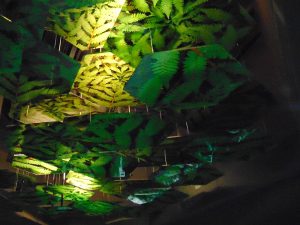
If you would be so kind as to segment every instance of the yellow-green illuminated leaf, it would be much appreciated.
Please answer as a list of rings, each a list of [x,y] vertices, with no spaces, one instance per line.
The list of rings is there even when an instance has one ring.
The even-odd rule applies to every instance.
[[[123,1],[114,0],[116,1],[100,3],[90,7],[85,7],[81,9],[76,10],[68,9],[62,12],[58,15],[53,12],[50,17],[50,26],[53,30],[53,31],[62,36],[68,41],[82,50],[94,49],[103,47],[110,33],[121,10],[122,5],[125,2]]]

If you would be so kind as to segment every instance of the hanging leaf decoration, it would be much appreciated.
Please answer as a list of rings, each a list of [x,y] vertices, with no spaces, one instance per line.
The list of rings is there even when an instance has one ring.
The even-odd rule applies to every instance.
[[[169,0],[158,0],[148,4],[148,1],[130,1],[122,10],[105,47],[109,51],[111,51],[134,66],[137,66],[142,57],[153,52],[169,50],[178,48],[195,46],[205,44],[213,44],[218,43],[224,46],[226,49],[231,50],[235,47],[237,42],[245,36],[247,32],[254,29],[254,22],[244,9],[233,1],[226,1],[226,9],[224,9],[224,4],[217,1],[200,0],[196,1]],[[240,30],[240,35],[235,34]]]
[[[123,89],[124,86],[133,73],[134,69],[130,65],[126,63],[122,60],[111,53],[101,53],[97,54],[93,54],[85,56],[82,62],[82,66],[76,78],[75,83],[79,85],[72,88],[78,95],[82,95],[84,99],[87,99],[93,105],[98,105],[110,108],[121,106],[125,106],[136,105],[136,101],[126,92]]]
[[[73,83],[79,68],[80,64],[74,60],[55,50],[49,46],[43,43],[39,42],[35,47],[25,52],[22,66],[22,72],[30,76],[47,78],[53,81],[58,80],[64,84],[70,89]]]
[[[124,90],[124,86],[135,70],[128,64],[111,53],[100,53],[98,54],[90,54],[85,56],[81,63],[81,67],[75,80],[70,94],[66,94],[51,98],[42,100],[28,106],[24,106],[20,111],[20,120],[24,123],[39,123],[46,122],[63,121],[65,117],[76,116],[80,116],[89,114],[109,112],[117,107],[135,106],[139,103]],[[73,70],[69,70],[68,73],[64,72],[64,75],[70,74]],[[39,71],[35,67],[33,71]]]
[[[145,189],[139,190],[132,194],[127,197],[127,199],[133,202],[133,203],[141,205],[144,204],[153,202],[155,200],[165,194],[165,192],[169,190],[169,188],[158,188],[154,189]]]
[[[0,94],[12,102],[12,107],[10,113],[10,117],[16,119],[20,119],[20,112],[25,105],[29,105],[46,97],[50,97],[67,92],[69,91],[79,67],[78,63],[64,55],[57,52],[52,48],[41,42],[49,7],[47,3],[41,1],[25,0],[23,7],[20,3],[15,3],[14,8],[10,7],[8,3],[3,3],[3,13],[9,18],[5,21],[2,19],[7,17],[1,17],[1,24],[0,37],[4,44],[7,54],[9,62],[3,59],[0,73],[1,75]],[[26,109],[27,116],[28,109]],[[31,13],[33,11],[36,13]]]
[[[111,203],[100,201],[79,201],[74,204],[74,208],[75,208],[84,212],[90,215],[106,215],[111,213],[112,211],[117,209],[118,207],[115,205]]]
[[[202,174],[205,170],[204,168],[203,170],[203,164],[179,164],[177,165],[173,165],[161,170],[154,176],[154,180],[155,182],[164,186],[180,185],[185,184],[206,184],[212,180],[214,180],[220,176],[220,174],[216,169],[210,168],[206,168],[206,172]]]
[[[42,188],[44,192],[48,193],[50,195],[58,197],[56,198],[61,198],[63,195],[64,200],[71,201],[86,201],[91,198],[94,193],[92,191],[84,190],[74,186],[70,185],[53,185],[49,186],[40,186],[37,188]]]
[[[247,71],[242,69],[237,73],[230,73],[229,66],[236,67],[235,63],[239,64],[239,68],[244,68],[223,48],[218,45],[209,45],[196,48],[186,48],[181,50],[160,52],[145,57],[135,72],[133,76],[126,85],[125,89],[139,100],[151,106],[174,108],[172,109],[199,108],[210,107],[215,105],[225,98],[234,90],[247,80]],[[214,59],[220,60],[220,64],[214,65]],[[223,69],[226,64],[227,69]],[[148,68],[151,63],[151,69]],[[183,75],[181,72],[183,69]]]
[[[21,68],[22,60],[22,55],[24,46],[22,43],[22,37],[21,32],[17,31],[22,29],[21,27],[11,23],[7,21],[2,18],[0,18],[0,38],[2,45],[1,43],[0,50],[0,73],[1,75],[5,73],[12,73],[19,72]]]
[[[52,9],[49,21],[49,28],[59,35],[63,37],[68,41],[80,49],[85,50],[102,48],[110,33],[110,31],[113,27],[118,16],[124,3],[124,0],[116,0],[112,1],[109,1],[97,4],[90,7],[85,7],[77,9],[68,9],[62,12],[58,12]]]
[[[100,188],[101,187],[101,183],[96,179],[86,175],[72,171],[69,171],[68,175],[67,173],[67,178],[66,183],[72,184],[73,186],[86,190],[95,190]]]
[[[151,155],[151,147],[157,144],[170,132],[170,128],[165,129],[165,123],[155,116],[148,117],[136,114],[118,114],[113,114],[92,116],[90,123],[86,121],[84,126],[79,128],[78,125],[66,122],[64,124],[58,123],[21,126],[17,131],[11,134],[11,138],[8,141],[9,150],[15,153],[22,153],[42,160],[46,160],[58,167],[64,172],[70,170],[81,173],[90,174],[100,179],[110,176],[106,170],[107,166],[111,166],[111,174],[116,174],[120,172],[118,168],[125,168],[127,164],[127,160],[126,155],[134,159]],[[148,148],[147,154],[141,154],[141,150],[135,150]],[[91,145],[96,147],[90,148]]]
[[[41,161],[40,160],[24,156],[22,157],[14,157],[12,164],[12,166],[18,168],[30,171],[31,172],[38,175],[45,175],[53,173],[59,169],[55,166],[45,162]]]
[[[246,68],[235,60],[229,52],[237,49],[237,43],[252,31],[254,22],[247,12],[234,1],[188,0],[136,0],[130,1],[118,0],[108,1],[104,0],[58,1],[25,0],[21,5],[18,1],[13,10],[5,1],[1,4],[0,35],[3,44],[0,48],[0,93],[12,103],[10,116],[24,123],[41,123],[32,125],[16,125],[7,139],[9,150],[16,155],[11,163],[14,167],[40,175],[67,174],[65,182],[69,185],[38,186],[37,191],[44,204],[56,204],[64,199],[68,206],[52,207],[53,211],[78,209],[90,215],[106,215],[119,208],[115,204],[98,201],[97,192],[124,197],[138,204],[150,203],[162,198],[175,185],[205,184],[221,175],[214,168],[214,162],[240,156],[262,145],[256,128],[248,127],[249,123],[238,123],[227,113],[221,110],[229,96],[237,95],[239,89],[248,80]],[[54,32],[80,50],[95,54],[79,53],[85,55],[78,73],[79,63],[40,42],[47,17],[46,30]],[[129,184],[122,179],[130,179],[130,173],[139,165],[157,167],[158,171],[152,170],[151,179],[144,183],[165,188],[145,188],[126,194],[123,186]],[[232,106],[238,110],[240,122],[247,110],[240,110],[239,106]],[[223,116],[214,118],[216,111]],[[202,110],[214,107],[214,111]]]

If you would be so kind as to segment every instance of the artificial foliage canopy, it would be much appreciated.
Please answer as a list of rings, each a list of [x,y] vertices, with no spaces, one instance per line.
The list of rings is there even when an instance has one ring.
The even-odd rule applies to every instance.
[[[3,64],[0,71],[0,94],[12,102],[12,106],[10,116],[17,119],[20,117],[19,113],[23,105],[29,105],[34,102],[43,98],[65,93],[69,91],[75,78],[75,76],[79,68],[79,64],[74,60],[56,51],[52,48],[41,42],[43,31],[47,16],[47,4],[40,1],[34,1],[26,0],[27,6],[21,7],[19,3],[7,2],[3,2],[4,14],[12,20],[10,21],[0,19],[1,24],[0,35],[1,41],[5,42],[5,56],[8,60],[2,60],[3,56],[0,57]],[[16,4],[14,11],[11,11],[10,4]],[[30,6],[37,10],[32,15]],[[21,16],[15,18],[16,14]]]
[[[51,1],[26,0],[26,8],[16,1],[12,0],[2,2],[3,11],[7,17],[11,18],[13,23],[6,22],[18,32],[14,35],[22,38],[14,40],[12,60],[18,53],[19,57],[13,61],[18,62],[13,70],[17,70],[21,62],[21,48],[33,47],[41,39],[47,16],[49,12],[47,29],[53,30],[76,46],[83,50],[93,48],[102,48],[109,34],[111,40],[104,49],[106,51],[110,50],[130,64],[136,67],[141,60],[141,56],[156,51],[211,42],[212,41],[203,42],[202,38],[196,40],[188,31],[192,31],[196,34],[213,32],[210,37],[215,35],[221,44],[228,48],[236,43],[238,39],[234,33],[239,33],[239,37],[245,36],[251,29],[253,21],[245,9],[231,1],[225,4],[217,1],[197,1],[193,3],[188,1],[155,1],[151,2],[145,1],[127,1],[124,6],[125,1],[110,1],[98,0],[74,2],[66,0],[62,1],[51,0]],[[52,98],[36,102],[30,100],[29,105],[13,105],[11,116],[25,123],[33,123],[63,121],[65,117],[83,115],[108,111],[112,111],[111,107],[106,110],[106,106],[124,106],[134,101],[129,95],[125,95],[115,104],[107,104],[113,97],[98,95],[84,99],[80,94],[78,98],[68,95],[60,95],[56,98],[63,90],[42,89],[38,92],[33,88],[33,93],[42,95],[37,100],[49,97]],[[167,46],[167,43],[171,43],[170,38],[180,37],[178,41],[184,43],[177,46]],[[117,86],[113,93],[121,92],[122,88]],[[197,20],[194,14],[199,14],[202,20]],[[16,4],[15,10],[11,9],[10,4]],[[16,13],[22,13],[21,17],[15,18]],[[190,38],[183,38],[182,35],[191,35]],[[185,25],[184,32],[178,28]],[[105,107],[97,102],[100,97],[100,103],[104,103]],[[222,29],[223,34],[214,28]],[[11,89],[12,85],[8,84],[7,89]],[[45,67],[39,67],[45,70],[50,70]],[[36,73],[42,71],[38,67]],[[3,28],[8,29],[7,23]],[[30,8],[35,12],[31,14]],[[118,23],[114,23],[118,17]],[[27,54],[25,58],[31,58]],[[131,31],[128,27],[134,28]],[[114,29],[113,34],[110,29]],[[100,38],[100,42],[95,41]],[[50,62],[47,58],[45,62]],[[119,14],[122,7],[122,13]],[[209,29],[214,27],[213,31]]]
[[[154,181],[165,186],[171,186],[175,184],[184,183],[195,180],[196,176],[201,176],[201,173],[199,173],[199,169],[204,165],[202,164],[188,164],[184,165],[180,164],[182,165],[173,165],[161,170],[154,179]]]
[[[145,57],[142,61],[132,77],[126,85],[125,89],[139,100],[148,105],[162,108],[187,109],[193,109],[209,107],[216,105],[233,91],[244,83],[247,79],[248,72],[245,67],[233,58],[225,49],[218,45],[207,45],[205,46],[181,49],[154,53]]]
[[[102,1],[102,3],[96,4],[92,6],[88,7],[84,7],[77,9],[68,9],[62,12],[55,10],[50,11],[49,24],[49,28],[59,35],[63,37],[68,41],[80,49],[83,50],[102,48],[110,33],[110,31],[113,27],[118,16],[125,1],[123,0],[116,0],[112,1]]]
[[[108,202],[98,201],[78,201],[80,202],[75,202],[74,207],[75,208],[82,211],[87,213],[89,215],[105,215],[110,214],[115,210],[119,208],[119,207],[113,204]]]
[[[63,121],[67,117],[78,116],[95,113],[101,113],[109,111],[114,111],[118,107],[137,106],[139,102],[123,90],[126,83],[133,74],[134,70],[128,63],[111,53],[86,54],[81,63],[81,67],[76,77],[70,93],[56,96],[50,99],[42,99],[29,107],[23,107],[20,111],[20,120],[25,123],[35,123],[59,121]]]
[[[25,169],[30,171],[35,174],[40,175],[45,175],[53,173],[59,169],[55,166],[48,163],[46,163],[40,160],[29,157],[23,156],[21,157],[14,157],[13,159],[12,166],[15,167]]]
[[[136,100],[123,90],[124,85],[129,79],[135,70],[128,64],[122,60],[118,57],[111,53],[100,53],[98,54],[89,54],[83,58],[82,65],[76,78],[74,86],[72,91],[79,93],[83,98],[88,100],[93,105],[100,105],[109,108],[124,106],[136,105],[137,104]]]
[[[245,9],[233,0],[172,0],[137,0],[127,1],[85,0],[79,1],[59,0],[5,0],[0,3],[0,40],[4,43],[0,47],[0,93],[12,103],[10,117],[18,120],[7,138],[7,146],[14,155],[12,166],[39,175],[63,175],[66,179],[60,184],[51,183],[38,186],[36,196],[45,204],[52,205],[50,211],[79,210],[91,215],[107,215],[120,208],[116,205],[95,197],[99,193],[129,200],[136,204],[150,204],[168,195],[174,186],[192,184],[206,184],[221,175],[213,165],[217,161],[240,158],[257,149],[264,149],[265,135],[254,122],[256,117],[253,115],[257,106],[255,98],[246,98],[239,90],[248,85],[248,71],[232,55],[253,27],[253,20]],[[72,49],[85,54],[80,64],[73,59],[41,42],[44,29],[55,33],[55,42],[58,36],[70,43]],[[151,187],[133,189],[130,183],[131,174],[139,165],[158,168],[145,183]],[[229,110],[228,101],[235,96],[249,106],[232,103]],[[130,107],[136,107],[132,112]]]
[[[154,52],[201,45],[219,43],[229,50],[233,49],[238,41],[244,38],[253,29],[253,20],[242,6],[240,6],[234,1],[229,0],[221,1],[212,1],[206,0],[188,1],[178,0],[170,1],[166,0],[150,1],[142,0],[140,1],[134,0],[132,1],[127,1],[127,5],[123,7],[122,11],[111,34],[106,47],[120,57],[127,60],[135,67],[139,64],[142,56]]]
[[[56,197],[59,200],[61,197],[62,194],[64,196],[64,200],[71,201],[86,201],[92,197],[93,193],[92,191],[85,190],[74,186],[72,185],[53,185],[49,186],[37,186],[36,188],[38,191],[46,193]]]

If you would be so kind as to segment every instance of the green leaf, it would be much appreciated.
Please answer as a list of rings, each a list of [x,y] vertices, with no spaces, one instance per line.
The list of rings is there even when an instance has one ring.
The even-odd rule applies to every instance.
[[[222,22],[226,23],[228,21],[232,18],[230,14],[230,13],[223,11],[225,10],[214,8],[202,8],[201,11],[206,14],[208,18],[214,20],[212,21]]]
[[[21,67],[23,48],[19,43],[15,43],[0,33],[0,39],[1,43],[0,50],[0,59],[1,57],[0,66],[0,74],[5,73],[12,73],[19,72],[21,68]]]
[[[153,150],[149,147],[146,147],[142,148],[138,148],[137,151],[136,157],[138,158],[149,157],[151,155],[152,151]]]
[[[166,169],[159,171],[159,173],[154,177],[155,182],[161,184],[165,186],[170,186],[179,182],[180,182],[181,178],[181,168],[182,166],[175,165],[173,166],[167,167]]]
[[[139,92],[137,98],[148,105],[151,106],[155,105],[156,102],[161,92],[162,86],[162,82],[160,78],[158,77],[156,77],[149,81],[145,84],[143,86]]]
[[[101,187],[100,186],[100,191],[104,193],[112,195],[121,194],[122,190],[122,189],[124,185],[122,182],[111,181],[103,183]]]
[[[116,144],[120,146],[120,147],[125,149],[129,148],[132,142],[132,139],[130,135],[119,131],[116,131],[114,135],[115,137]]]
[[[94,164],[91,166],[90,167],[92,171],[98,179],[101,178],[105,177],[105,172],[106,172],[104,167],[97,165],[98,164]]]
[[[203,56],[209,59],[231,59],[232,57],[223,47],[219,45],[214,44],[212,45],[207,45],[199,48],[201,53],[203,54]]]
[[[153,141],[150,135],[149,135],[144,131],[146,130],[140,130],[136,138],[136,147],[139,148],[145,148],[149,146],[152,146],[153,145]]]
[[[22,71],[27,74],[31,74],[40,77],[48,78],[53,80],[58,79],[62,79],[65,85],[71,86],[74,81],[80,65],[79,63],[67,56],[59,52],[43,43],[38,43],[35,47],[31,49],[24,54],[24,58],[27,60],[24,63]]]
[[[131,15],[121,17],[120,20],[121,22],[125,24],[129,24],[137,22],[142,20],[148,17],[147,16],[147,15],[143,13],[136,13],[132,14],[129,14]]]
[[[149,6],[146,1],[147,0],[133,0],[133,3],[136,8],[142,12],[149,12],[150,10]]]
[[[98,106],[106,107],[108,108],[126,106],[134,106],[136,103],[135,99],[123,90],[124,85],[132,75],[134,70],[133,67],[112,53],[108,52],[106,53],[101,53],[86,55],[83,59],[82,66],[75,80],[77,87],[73,87],[75,91],[79,91],[83,96],[83,98],[89,101],[91,105]],[[88,107],[89,109],[92,107]]]
[[[113,210],[117,207],[112,204],[107,202],[97,201],[76,201],[73,207],[84,212],[88,214],[89,215],[106,215],[112,213]]]
[[[120,12],[123,3],[119,1],[113,1],[117,4],[111,4],[114,2],[108,1],[102,1],[101,3],[86,7],[79,10],[70,9],[66,9],[65,11],[58,13],[62,9],[52,10],[51,12],[49,27],[55,32],[59,35],[65,37],[65,39],[77,47],[81,50],[97,49],[103,47],[111,31]]]
[[[152,0],[153,4],[154,8],[160,0]]]
[[[192,80],[184,83],[175,88],[174,90],[170,91],[162,101],[164,104],[169,105],[177,104],[181,102],[185,99],[191,94],[198,91],[200,86],[202,82],[202,78],[200,76],[198,79]]]
[[[188,13],[192,10],[199,7],[201,5],[209,1],[210,0],[195,0],[197,1],[192,1],[187,3],[185,9],[185,13]]]
[[[164,86],[168,86],[168,84],[170,80],[176,73],[178,69],[178,65],[180,53],[177,51],[164,51],[166,52],[161,52],[155,53],[152,55],[152,59],[154,59],[153,63],[151,65],[152,70],[154,75],[159,78]]]
[[[153,44],[155,48],[159,49],[163,49],[165,46],[165,40],[163,35],[162,32],[161,34],[162,30],[157,28],[157,29],[154,30],[154,32],[152,32]]]
[[[162,11],[166,16],[168,18],[169,18],[172,11],[172,0],[161,0],[161,4],[160,7]]]
[[[42,189],[43,192],[53,196],[53,195],[59,198],[61,198],[61,195],[63,195],[64,200],[71,201],[86,201],[90,198],[92,197],[93,193],[92,191],[89,191],[81,189],[80,188],[69,185],[52,185],[50,186],[39,186],[35,187],[38,189]]]
[[[155,116],[151,117],[151,118],[147,124],[145,128],[145,133],[150,136],[157,135],[165,126],[166,125],[164,121],[163,121],[158,117],[154,117]]]
[[[174,0],[172,1],[174,6],[178,11],[179,13],[183,13],[184,9],[184,0]]]
[[[165,192],[169,190],[168,188],[158,188],[154,189],[143,189],[136,192],[130,195],[129,195],[127,199],[131,201],[136,204],[140,204],[139,205],[153,202],[156,199],[162,196]]]
[[[231,25],[229,25],[226,31],[220,40],[220,44],[226,48],[227,50],[231,50],[236,44],[238,39],[238,35],[236,29]]]
[[[111,156],[108,154],[101,154],[99,158],[92,164],[94,164],[98,166],[103,166],[107,164],[112,160],[112,156]]]
[[[198,53],[194,51],[189,51],[187,54],[187,56],[184,62],[184,75],[187,80],[196,79],[194,78],[199,76],[199,77],[203,76],[203,72],[205,71],[207,62],[205,58]]]

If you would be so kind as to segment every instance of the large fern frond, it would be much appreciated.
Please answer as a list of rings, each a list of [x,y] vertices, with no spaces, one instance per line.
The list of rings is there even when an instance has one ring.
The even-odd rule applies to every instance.
[[[161,11],[165,14],[167,18],[169,18],[172,11],[172,5],[173,7],[172,0],[161,0],[161,4],[160,7]]]
[[[122,5],[118,4],[111,4],[119,2],[118,0],[114,0],[113,2],[103,2],[93,6],[85,8],[79,11],[75,11],[71,9],[66,10],[57,15],[55,10],[53,11],[49,19],[51,29],[58,34],[66,38],[67,42],[68,41],[82,50],[85,50],[103,47],[110,33],[121,10]]]
[[[142,20],[146,18],[147,16],[146,14],[142,13],[134,13],[136,14],[131,14],[127,16],[121,17],[120,20],[121,23],[129,24],[137,22]]]
[[[167,51],[165,52],[160,52],[156,53],[151,57],[153,58],[153,62],[151,65],[152,70],[155,76],[159,77],[161,80],[162,84],[168,86],[168,84],[170,80],[176,73],[178,69],[179,64],[179,59],[180,55],[178,51]]]
[[[192,80],[196,78],[196,77],[200,77],[203,76],[203,72],[205,71],[207,62],[205,58],[202,55],[201,57],[201,53],[197,53],[193,51],[189,51],[187,54],[187,56],[184,62],[184,74],[187,80]]]
[[[142,12],[149,12],[150,10],[149,6],[146,0],[133,0],[133,4],[136,8]]]
[[[175,8],[176,8],[178,12],[182,14],[184,10],[184,0],[173,0],[173,4]]]

